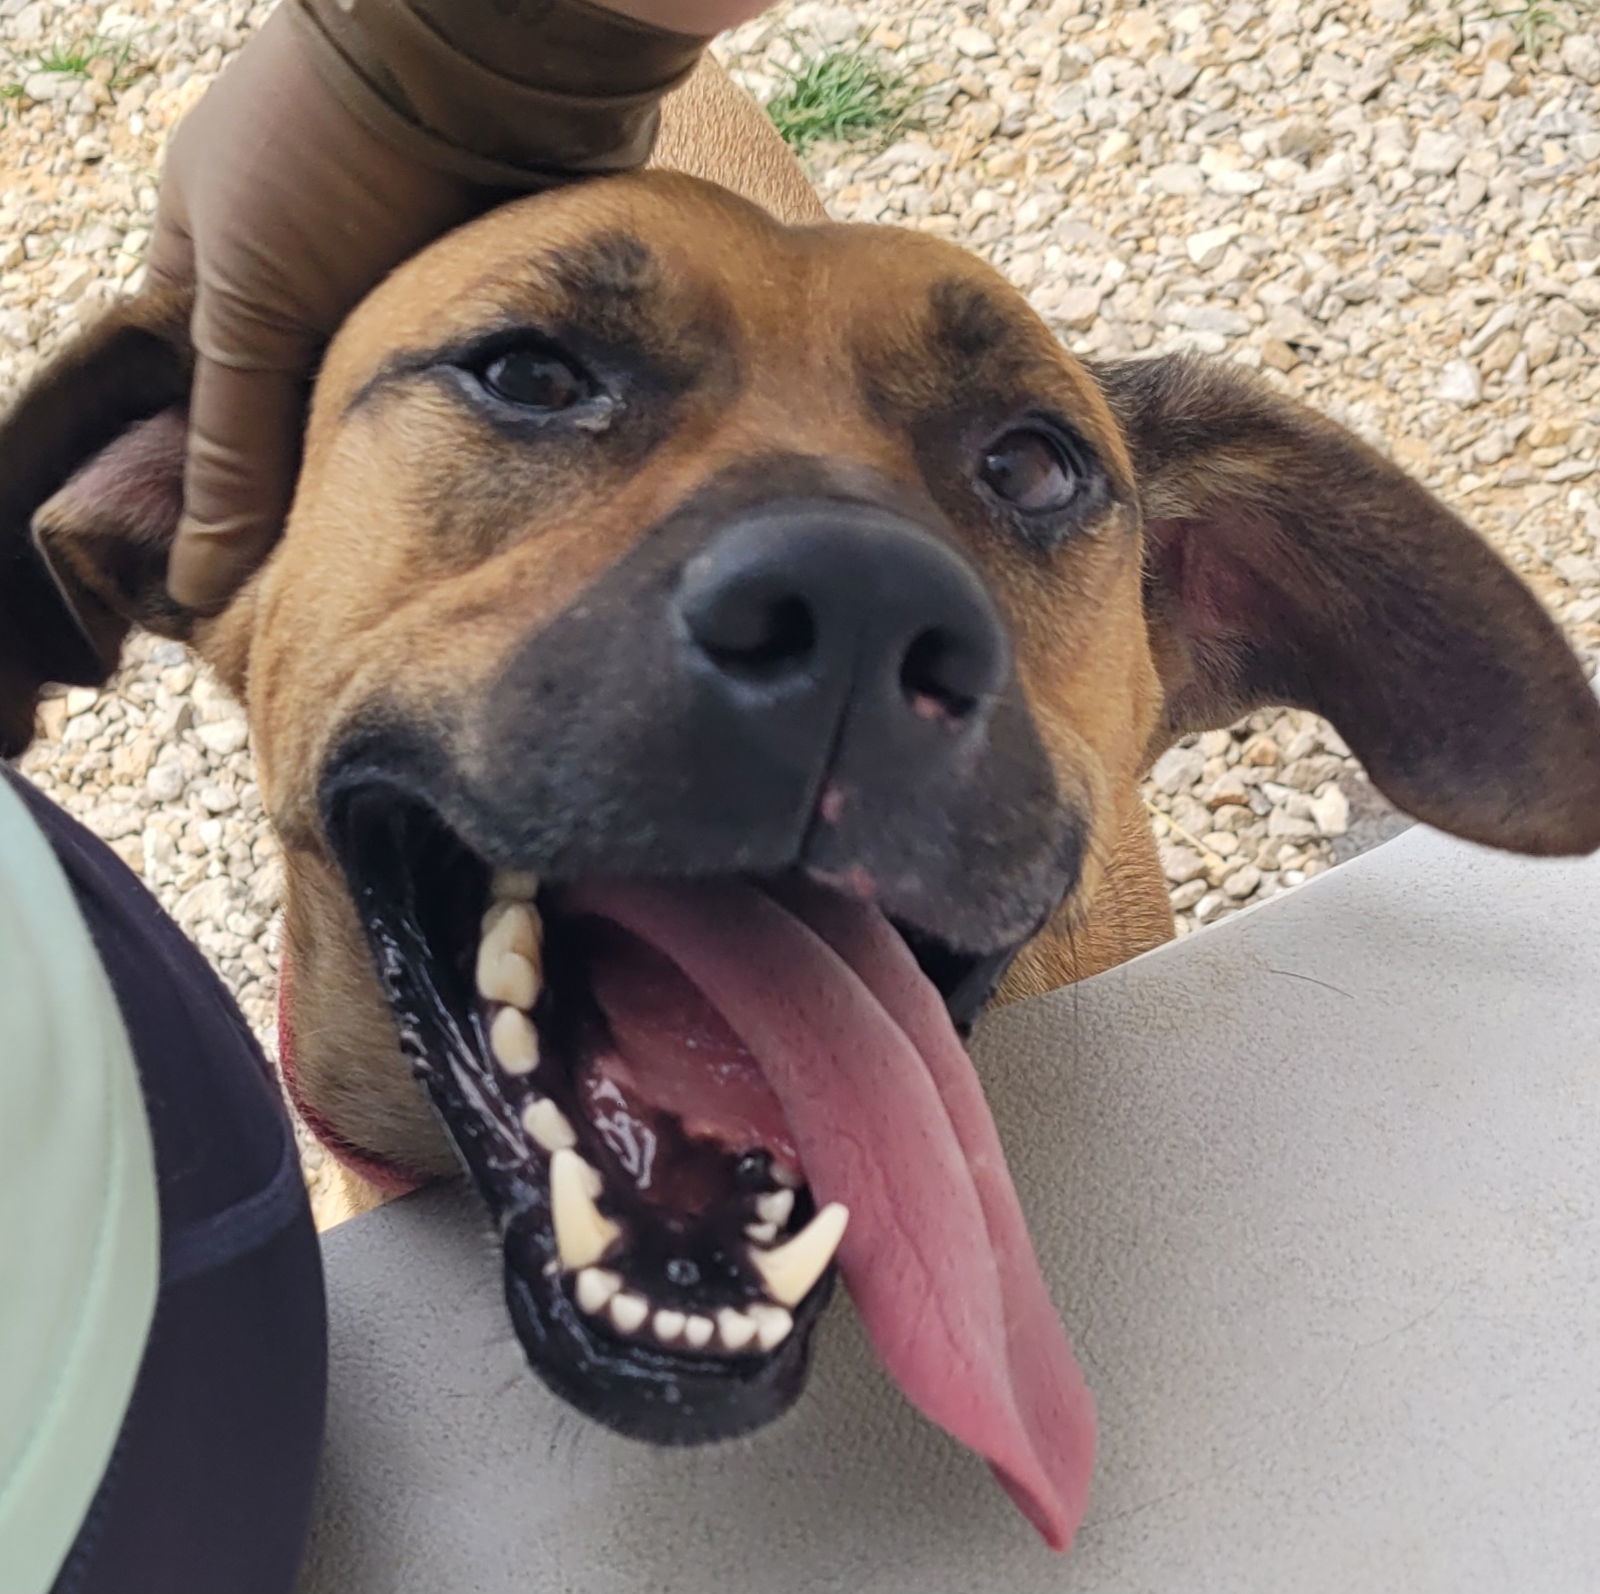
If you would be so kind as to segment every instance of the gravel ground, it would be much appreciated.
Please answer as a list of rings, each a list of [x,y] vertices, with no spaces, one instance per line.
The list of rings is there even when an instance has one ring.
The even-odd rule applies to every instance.
[[[1592,0],[1554,11],[1532,49],[1519,23],[1537,14],[1371,0],[1366,4],[1080,4],[924,2],[883,6],[868,40],[924,90],[918,123],[887,148],[817,149],[808,163],[838,220],[900,223],[966,242],[1017,282],[1071,347],[1104,357],[1188,347],[1255,366],[1373,441],[1471,516],[1529,579],[1592,660],[1600,655],[1600,22]],[[106,7],[0,0],[0,396],[139,274],[163,138],[266,7],[141,0]],[[253,781],[245,720],[179,647],[142,640],[112,687],[55,697],[26,771],[116,847],[214,960],[270,1049],[280,872]],[[1301,882],[1395,827],[1336,735],[1313,715],[1269,713],[1176,747],[1156,765],[1147,794],[1182,932]],[[771,96],[786,62],[861,37],[858,8],[789,4],[729,38],[724,56],[760,99]],[[307,1176],[319,1192],[326,1176],[312,1147]]]

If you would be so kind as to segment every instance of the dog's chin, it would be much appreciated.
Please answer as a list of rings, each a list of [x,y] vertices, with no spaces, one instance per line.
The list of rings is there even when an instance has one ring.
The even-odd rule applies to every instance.
[[[800,1148],[759,1065],[671,957],[670,934],[653,936],[614,904],[681,896],[754,905],[756,913],[788,919],[784,902],[828,891],[796,870],[758,881],[714,876],[679,883],[549,879],[493,865],[459,837],[430,801],[383,779],[327,785],[328,830],[368,937],[402,1045],[501,1234],[509,1311],[531,1366],[553,1391],[607,1428],[659,1444],[696,1444],[748,1433],[782,1415],[805,1386],[811,1334],[833,1291],[840,1212],[816,1209]],[[960,1028],[975,1017],[1017,948],[964,953],[891,919]]]

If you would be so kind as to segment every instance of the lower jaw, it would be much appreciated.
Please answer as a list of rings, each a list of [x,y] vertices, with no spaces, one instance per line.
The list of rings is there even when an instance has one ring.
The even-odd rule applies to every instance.
[[[780,1353],[758,1359],[735,1376],[728,1365],[698,1368],[682,1359],[641,1353],[627,1361],[594,1355],[591,1341],[576,1338],[538,1294],[525,1265],[512,1257],[513,1238],[508,1234],[504,1273],[507,1307],[531,1369],[553,1393],[591,1420],[622,1436],[662,1447],[685,1447],[725,1441],[758,1431],[786,1413],[803,1391],[810,1367],[810,1329],[832,1296],[832,1278],[821,1287],[804,1327],[798,1325]],[[565,1354],[550,1354],[562,1339],[569,1341]]]

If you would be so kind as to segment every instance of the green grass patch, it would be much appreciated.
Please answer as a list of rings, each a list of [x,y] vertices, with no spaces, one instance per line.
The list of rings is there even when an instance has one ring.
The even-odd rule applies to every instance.
[[[1573,30],[1575,23],[1570,7],[1540,4],[1536,2],[1516,6],[1504,11],[1490,13],[1495,19],[1507,21],[1517,36],[1520,51],[1536,62],[1545,50],[1558,42],[1564,34]]]
[[[768,115],[787,144],[799,155],[822,142],[855,142],[871,139],[885,142],[909,123],[916,94],[906,78],[884,62],[857,46],[807,57],[784,71],[786,85],[767,106]]]
[[[105,79],[108,87],[115,90],[128,86],[148,69],[135,55],[131,41],[111,39],[99,34],[86,34],[62,44],[53,45],[38,53],[31,65],[31,70],[88,79],[101,62],[109,63],[109,74]]]
[[[1503,21],[1515,35],[1517,52],[1536,63],[1568,33],[1587,23],[1586,19],[1600,15],[1600,0],[1525,0],[1503,8],[1468,8],[1448,20],[1454,31],[1442,30],[1432,31],[1416,40],[1410,47],[1412,52],[1459,53],[1464,45],[1466,24]]]

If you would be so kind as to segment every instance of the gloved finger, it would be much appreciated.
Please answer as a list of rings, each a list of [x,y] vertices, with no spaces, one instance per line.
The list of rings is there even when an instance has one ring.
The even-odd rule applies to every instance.
[[[208,614],[221,608],[269,551],[278,536],[291,501],[299,458],[307,385],[292,371],[238,369],[198,356],[191,399],[183,513],[168,564],[167,589],[177,604]]]
[[[180,183],[172,182],[164,185],[160,192],[155,220],[144,260],[146,288],[193,290],[196,276],[195,250],[193,237],[185,217]]]

